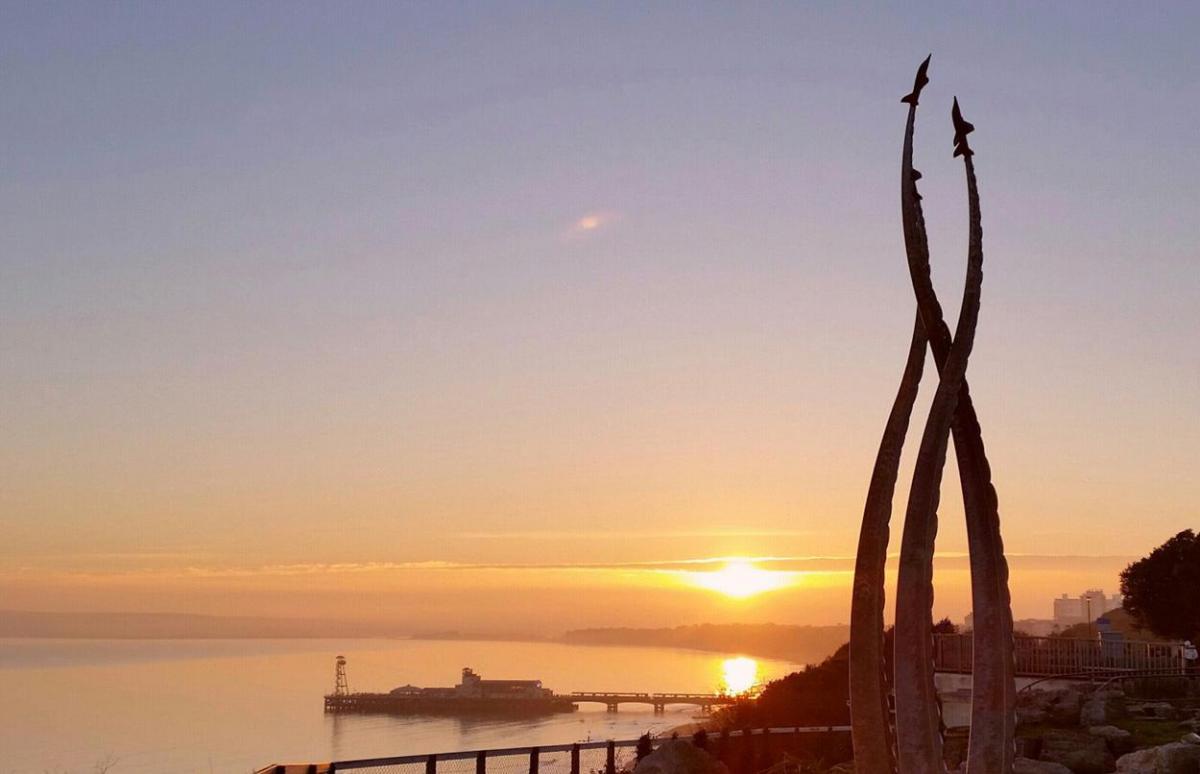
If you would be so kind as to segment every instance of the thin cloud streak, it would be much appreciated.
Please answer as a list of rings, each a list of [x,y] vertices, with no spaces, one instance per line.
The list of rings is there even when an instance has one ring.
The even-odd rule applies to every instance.
[[[202,579],[364,574],[398,572],[509,572],[513,571],[536,572],[701,572],[718,569],[733,561],[742,561],[757,565],[770,566],[772,570],[802,573],[838,574],[852,572],[854,556],[729,556],[668,560],[631,562],[485,563],[447,561],[300,563],[248,566],[189,566],[178,568],[151,567],[121,570],[49,570],[25,566],[0,572],[0,577],[26,576],[39,573],[52,577],[87,578],[137,577],[141,578],[166,577]],[[1015,565],[1030,567],[1047,564],[1106,562],[1132,562],[1136,557],[1096,555],[1015,554],[1009,557]],[[962,552],[945,552],[934,555],[937,562],[955,566],[966,565],[969,556]],[[888,559],[894,561],[897,557],[893,553]]]

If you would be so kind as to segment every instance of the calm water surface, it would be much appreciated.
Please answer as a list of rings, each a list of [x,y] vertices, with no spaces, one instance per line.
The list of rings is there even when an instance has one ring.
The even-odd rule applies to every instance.
[[[471,666],[487,678],[538,678],[555,691],[599,690],[712,692],[721,688],[726,672],[745,672],[746,662],[725,663],[735,656],[663,649],[591,647],[533,643],[379,640],[161,640],[145,641],[0,639],[0,772],[94,772],[99,761],[116,760],[109,772],[247,772],[270,763],[339,759],[630,737],[688,722],[696,710],[679,706],[658,717],[647,708],[625,707],[615,716],[594,705],[582,705],[579,713],[522,721],[489,721],[443,718],[325,715],[321,697],[332,690],[334,655],[345,654],[351,690],[384,691],[401,684],[454,685],[463,666]],[[795,669],[789,662],[756,659],[759,678],[772,679]]]

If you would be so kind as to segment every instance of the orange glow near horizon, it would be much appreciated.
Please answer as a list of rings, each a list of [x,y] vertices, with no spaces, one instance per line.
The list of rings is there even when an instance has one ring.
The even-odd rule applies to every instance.
[[[768,570],[755,566],[752,561],[742,558],[731,558],[721,569],[713,571],[695,572],[689,571],[684,573],[687,582],[695,586],[718,592],[726,596],[737,599],[745,599],[763,593],[795,585],[799,573],[788,571]]]

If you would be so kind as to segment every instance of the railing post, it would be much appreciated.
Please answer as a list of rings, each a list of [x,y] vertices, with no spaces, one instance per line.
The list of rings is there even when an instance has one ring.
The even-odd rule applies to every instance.
[[[763,737],[760,747],[760,761],[758,767],[760,771],[767,768],[771,765],[771,750],[770,737],[771,733],[769,728],[762,728]]]
[[[486,774],[486,758],[487,754],[486,751],[478,751],[476,758],[476,774]]]
[[[425,770],[427,774],[436,774],[436,766],[437,754],[431,754],[427,756]]]
[[[723,762],[727,762],[729,755],[729,743],[730,733],[727,727],[721,730],[718,743],[717,759]]]
[[[748,774],[754,770],[754,750],[752,733],[750,728],[744,728],[742,731],[741,762],[740,771],[744,774]]]
[[[615,741],[609,740],[607,745],[606,754],[606,759],[605,774],[616,774],[615,755]]]
[[[529,774],[538,774],[540,751],[540,747],[532,747],[530,753],[529,770]]]
[[[580,747],[579,743],[572,744],[570,763],[570,774],[580,774]]]

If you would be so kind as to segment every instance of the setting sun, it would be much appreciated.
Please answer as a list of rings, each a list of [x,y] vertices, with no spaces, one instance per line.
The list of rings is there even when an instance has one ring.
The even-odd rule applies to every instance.
[[[788,571],[768,570],[755,566],[750,560],[737,558],[729,560],[721,569],[707,572],[688,572],[686,576],[689,583],[699,587],[715,591],[733,598],[744,599],[761,593],[778,589],[794,584],[797,573]]]

